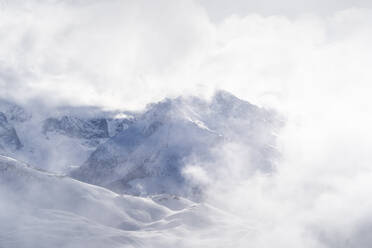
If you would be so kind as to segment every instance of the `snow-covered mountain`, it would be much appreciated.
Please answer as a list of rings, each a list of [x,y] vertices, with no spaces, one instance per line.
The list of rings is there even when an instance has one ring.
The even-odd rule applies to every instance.
[[[136,120],[129,127],[98,146],[81,167],[71,173],[72,176],[80,180],[106,187],[122,193],[139,194],[149,194],[168,193],[186,196],[198,195],[202,190],[200,185],[194,184],[185,178],[184,170],[187,165],[196,163],[200,165],[213,162],[216,157],[216,149],[225,144],[238,142],[244,146],[249,157],[248,164],[258,170],[271,172],[273,164],[272,160],[276,157],[275,144],[275,133],[282,124],[274,112],[255,106],[224,91],[218,91],[212,100],[208,101],[193,97],[181,97],[173,99],[166,99],[158,103],[149,105],[143,113],[137,115]]]
[[[119,111],[106,111],[92,107],[63,107],[48,109],[30,106],[22,107],[16,104],[2,100],[0,106],[0,154],[10,156],[50,171],[68,174],[79,180],[106,187],[119,193],[127,193],[135,195],[149,195],[166,193],[199,198],[205,186],[188,178],[184,171],[190,165],[197,165],[208,173],[214,161],[224,155],[223,147],[228,144],[238,143],[246,155],[248,173],[256,170],[266,172],[272,171],[277,154],[275,146],[276,134],[282,123],[280,119],[274,111],[258,107],[240,99],[224,91],[219,91],[209,100],[193,97],[184,97],[172,98],[148,105],[144,111],[137,112]]]
[[[202,196],[208,189],[208,183],[195,179],[195,171],[190,175],[190,168],[198,168],[197,172],[213,181],[219,180],[217,170],[224,177],[228,176],[231,154],[227,156],[227,147],[236,144],[240,148],[238,156],[247,164],[238,174],[248,177],[256,172],[267,173],[274,169],[274,161],[278,155],[276,149],[276,133],[283,123],[275,112],[251,104],[223,91],[219,91],[209,100],[193,97],[170,98],[147,106],[145,110],[140,112],[116,111],[104,111],[98,108],[84,107],[43,108],[30,105],[23,107],[14,103],[2,101],[0,107],[0,247],[17,248],[66,247],[70,248],[91,247],[237,247],[247,241],[254,232],[250,224],[241,222],[236,216],[211,206],[204,201]]]
[[[38,166],[41,168],[56,171],[65,171],[74,166],[78,166],[83,163],[96,148],[100,144],[128,127],[132,121],[133,117],[119,112],[113,112],[103,111],[97,108],[83,107],[67,107],[51,108],[43,107],[38,104],[23,107],[10,101],[0,100],[0,154],[11,156]]]
[[[198,230],[202,233],[206,231],[210,232],[209,228],[216,225],[225,225],[224,221],[232,217],[205,204],[193,202],[179,197],[168,195],[159,195],[148,198],[144,198],[126,195],[119,195],[104,188],[80,182],[71,178],[34,169],[28,165],[7,157],[0,156],[0,197],[2,201],[0,205],[0,247],[15,248],[32,248],[67,247],[72,248],[89,247],[173,247],[177,244],[192,230]],[[184,241],[181,247],[188,247],[188,242]]]

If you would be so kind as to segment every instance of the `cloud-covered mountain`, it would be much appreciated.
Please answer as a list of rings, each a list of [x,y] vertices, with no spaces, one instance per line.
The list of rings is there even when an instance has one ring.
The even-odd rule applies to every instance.
[[[184,170],[188,165],[197,163],[201,165],[214,162],[217,150],[224,144],[237,142],[246,148],[246,152],[250,158],[246,165],[262,171],[271,171],[273,166],[273,160],[276,156],[275,143],[275,134],[281,123],[274,112],[260,108],[238,98],[224,91],[218,91],[212,100],[208,101],[193,97],[181,97],[173,99],[166,99],[158,103],[149,105],[143,113],[137,115],[135,120],[129,127],[98,146],[81,167],[72,172],[72,176],[83,181],[104,186],[119,192],[135,194],[155,194],[164,192],[190,196],[201,192],[200,185],[193,185],[184,174]]]
[[[10,102],[2,109],[3,137],[5,150],[0,151],[0,169],[0,246],[12,248],[83,247],[197,247],[217,247],[221,246],[237,247],[254,234],[252,226],[228,211],[217,208],[204,200],[203,195],[209,188],[210,180],[218,180],[218,170],[225,176],[229,176],[229,162],[225,161],[225,146],[236,143],[244,153],[235,155],[244,158],[246,165],[240,174],[247,177],[257,172],[264,174],[272,172],[277,154],[276,147],[276,133],[283,123],[275,112],[255,106],[224,91],[220,91],[210,100],[193,97],[170,98],[147,106],[146,110],[137,112],[119,111],[109,112],[94,108],[67,107],[55,109],[39,109],[32,106],[23,107]],[[75,166],[71,173],[66,175],[71,164]],[[233,230],[242,230],[244,236]],[[9,112],[9,107],[18,110]],[[215,235],[222,232],[223,236]]]
[[[275,112],[255,106],[224,91],[218,91],[211,100],[207,100],[195,97],[186,97],[170,98],[148,105],[144,111],[137,112],[117,111],[109,112],[94,108],[67,107],[40,111],[32,107],[27,109],[9,102],[1,106],[5,114],[1,115],[1,138],[4,149],[3,154],[17,158],[44,169],[71,174],[75,178],[90,183],[103,186],[120,193],[127,193],[137,195],[149,195],[163,193],[168,193],[186,196],[200,197],[204,184],[191,179],[187,172],[188,166],[197,165],[208,173],[216,159],[220,159],[224,152],[217,150],[227,144],[236,143],[245,148],[247,171],[258,171],[269,172],[273,170],[273,160],[278,156],[275,147],[276,133],[282,122]],[[13,121],[8,123],[7,118]]]
[[[62,107],[54,108],[42,107],[37,104],[30,104],[27,106],[22,106],[10,101],[0,100],[0,154],[8,155],[38,166],[40,168],[55,171],[66,171],[72,166],[78,166],[84,162],[95,149],[98,145],[125,129],[132,121],[131,117],[124,113],[104,111],[100,109],[87,107]]]
[[[283,124],[282,119],[273,111],[255,106],[224,91],[219,91],[209,100],[193,97],[170,98],[150,105],[143,111],[136,112],[120,111],[104,111],[94,108],[68,107],[44,110],[30,105],[23,107],[10,102],[1,106],[1,143],[4,148],[0,152],[7,156],[0,156],[0,247],[23,248],[65,247],[69,248],[92,247],[165,247],[189,248],[194,247],[246,247],[250,244],[255,247],[271,247],[278,242],[280,247],[369,247],[370,213],[371,201],[364,197],[370,193],[370,172],[355,174],[350,170],[351,177],[334,176],[327,166],[319,166],[320,174],[310,173],[313,168],[313,158],[308,158],[311,166],[288,162],[289,156],[282,164],[277,149],[277,134]],[[75,165],[70,174],[66,173],[69,165]]]

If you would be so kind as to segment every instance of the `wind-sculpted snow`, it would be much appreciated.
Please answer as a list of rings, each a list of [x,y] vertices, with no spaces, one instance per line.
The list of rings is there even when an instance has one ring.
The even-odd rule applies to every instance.
[[[202,190],[202,185],[192,183],[184,174],[185,166],[195,162],[202,164],[213,163],[219,148],[225,144],[238,143],[243,145],[250,157],[247,163],[251,169],[269,172],[273,170],[273,160],[277,155],[275,148],[275,133],[281,125],[281,121],[274,112],[260,108],[237,98],[227,92],[219,91],[210,102],[195,97],[168,99],[148,106],[147,110],[142,114],[137,116],[137,120],[128,128],[101,145],[95,150],[80,168],[72,172],[72,176],[80,180],[104,186],[119,192],[124,192],[132,194],[156,194],[164,192],[174,194],[199,197]]]

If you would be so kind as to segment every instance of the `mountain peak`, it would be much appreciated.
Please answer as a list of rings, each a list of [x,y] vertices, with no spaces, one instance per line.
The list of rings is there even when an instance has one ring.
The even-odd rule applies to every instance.
[[[229,92],[224,90],[218,90],[214,93],[213,100],[213,101],[222,102],[230,102],[243,101],[237,97]]]
[[[157,103],[149,105],[144,113],[139,113],[131,126],[98,147],[81,167],[70,174],[80,180],[104,186],[121,193],[140,194],[150,194],[167,193],[187,196],[196,192],[200,192],[199,185],[191,185],[184,176],[182,172],[188,161],[195,159],[202,163],[209,163],[213,156],[214,149],[226,142],[242,142],[252,153],[250,158],[257,168],[265,170],[272,167],[270,161],[273,155],[268,147],[273,145],[275,138],[272,134],[273,124],[264,121],[270,113],[234,96],[226,91],[218,91],[211,102],[197,97],[189,97],[167,98]]]

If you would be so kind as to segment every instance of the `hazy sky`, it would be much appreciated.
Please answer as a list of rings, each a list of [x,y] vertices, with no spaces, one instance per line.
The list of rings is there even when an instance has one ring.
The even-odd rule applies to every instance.
[[[183,93],[208,94],[218,87],[258,104],[274,104],[278,106],[289,99],[289,95],[303,99],[304,92],[309,96],[332,92],[348,93],[351,80],[356,84],[362,84],[371,75],[363,69],[370,62],[371,20],[371,10],[360,8],[370,6],[369,1],[358,0],[354,1],[269,1],[223,1],[219,0],[179,1],[162,0],[158,1],[102,1],[98,0],[80,1],[1,1],[0,30],[0,77],[1,95],[14,97],[23,100],[35,97],[58,103],[98,105],[108,107],[139,108],[149,101],[158,100],[167,95],[177,95]]]
[[[210,16],[213,20],[220,21],[229,16],[234,14],[244,16],[253,13],[261,14],[266,16],[271,15],[284,15],[293,17],[298,15],[305,14],[328,15],[338,11],[350,8],[372,8],[372,2],[368,0],[275,0],[262,0],[258,1],[252,0],[236,0],[232,1],[226,0],[198,0],[205,8]]]

